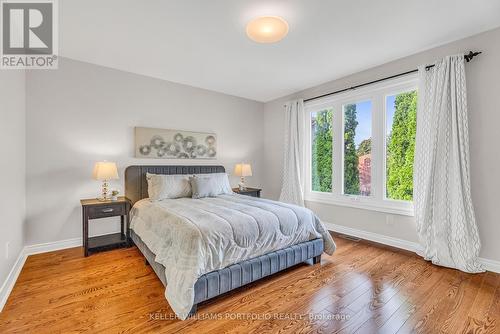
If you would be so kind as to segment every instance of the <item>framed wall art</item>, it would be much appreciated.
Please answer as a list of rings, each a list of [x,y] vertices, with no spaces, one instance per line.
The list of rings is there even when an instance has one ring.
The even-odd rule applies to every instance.
[[[169,159],[217,159],[217,139],[215,133],[209,133],[153,128],[135,127],[135,157],[140,158]]]

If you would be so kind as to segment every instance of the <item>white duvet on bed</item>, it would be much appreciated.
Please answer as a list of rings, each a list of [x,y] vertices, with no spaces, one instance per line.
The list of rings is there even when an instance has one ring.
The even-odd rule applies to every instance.
[[[336,247],[332,238],[317,216],[309,209],[274,201],[234,194],[211,198],[193,199],[189,198],[169,199],[155,202],[145,199],[136,203],[132,210],[131,227],[156,256],[155,260],[166,268],[165,272],[168,286],[165,295],[174,312],[182,319],[186,318],[194,303],[194,285],[198,278],[206,273],[289,246],[317,238],[323,238],[325,253],[332,254]]]

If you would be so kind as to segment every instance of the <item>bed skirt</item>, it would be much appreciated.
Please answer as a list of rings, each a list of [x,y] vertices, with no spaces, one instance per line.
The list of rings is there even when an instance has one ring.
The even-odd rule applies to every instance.
[[[302,262],[311,261],[314,263],[318,263],[323,252],[323,239],[318,238],[276,251],[251,259],[240,262],[225,268],[202,275],[195,284],[195,296],[194,304],[197,304],[248,284],[296,265]],[[145,244],[138,235],[137,236],[132,229],[130,233],[132,239],[165,287],[167,283],[165,275],[165,267],[155,261],[155,255]]]

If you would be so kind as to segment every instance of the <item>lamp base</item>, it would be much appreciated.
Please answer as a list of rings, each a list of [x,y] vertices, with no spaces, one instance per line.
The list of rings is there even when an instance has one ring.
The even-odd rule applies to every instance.
[[[240,183],[238,185],[240,191],[246,190],[247,189],[243,175],[240,180]]]
[[[100,201],[106,201],[110,200],[108,193],[108,184],[107,180],[103,180],[101,191],[101,196],[97,198]]]

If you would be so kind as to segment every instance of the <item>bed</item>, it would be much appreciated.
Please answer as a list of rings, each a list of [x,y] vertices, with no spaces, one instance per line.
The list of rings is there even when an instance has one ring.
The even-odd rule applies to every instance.
[[[310,210],[284,203],[234,194],[227,194],[214,197],[198,199],[183,198],[162,200],[157,202],[148,200],[146,174],[189,175],[224,173],[224,166],[129,166],[125,172],[125,195],[132,203],[130,234],[132,241],[142,253],[160,280],[167,289],[165,295],[171,307],[180,319],[185,319],[196,312],[198,304],[303,262],[318,264],[324,251],[330,254],[336,249],[330,235],[319,220]]]

